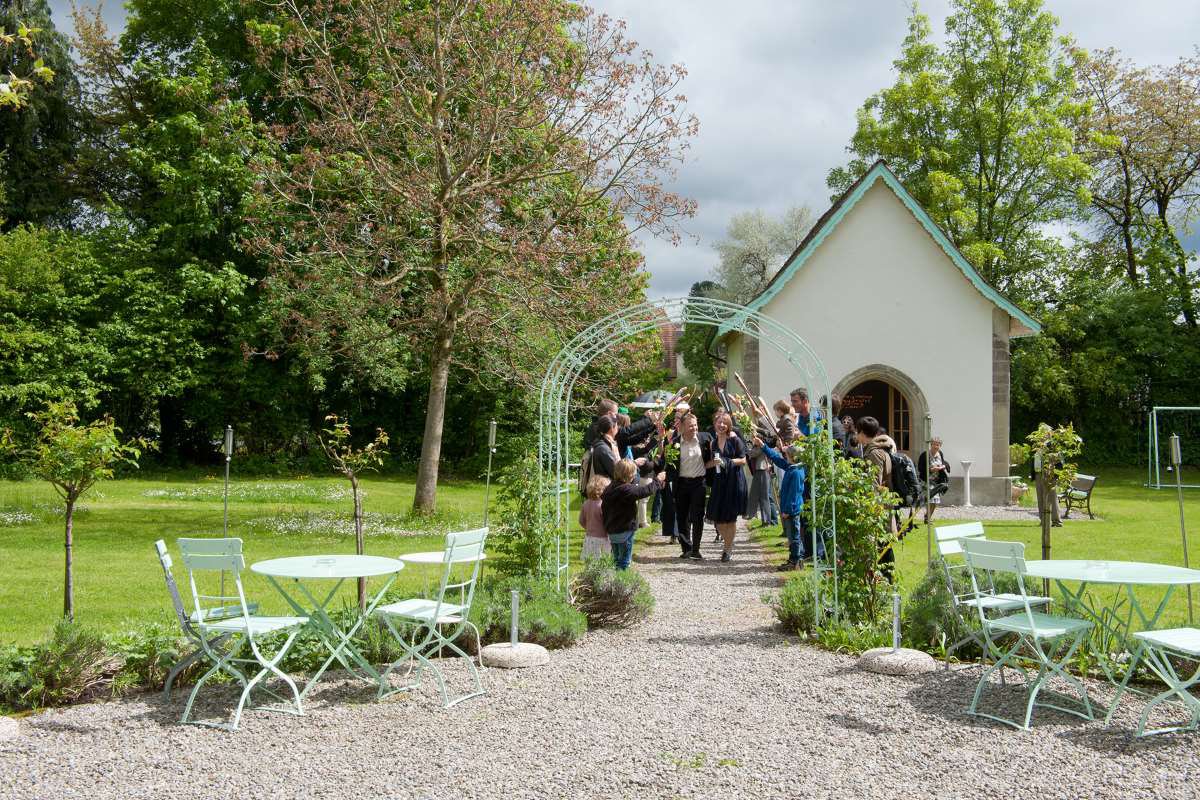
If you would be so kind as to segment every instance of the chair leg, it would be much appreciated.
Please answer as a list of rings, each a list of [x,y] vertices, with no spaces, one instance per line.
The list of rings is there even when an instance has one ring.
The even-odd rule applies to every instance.
[[[173,684],[178,675],[197,661],[205,657],[204,648],[198,648],[174,665],[169,672],[164,684],[163,695],[163,700],[169,700]],[[209,641],[209,647],[220,647],[230,639],[231,634],[226,633],[218,636]]]
[[[479,629],[470,620],[465,620],[464,625],[468,626],[474,633],[476,640],[476,650],[480,669],[485,669],[483,662],[482,655],[481,635]]]
[[[1188,691],[1200,678],[1200,663],[1190,679],[1182,681],[1164,653],[1154,648],[1148,648],[1146,652],[1148,666],[1167,684],[1168,689],[1150,700],[1140,716],[1136,736],[1141,737],[1173,732],[1194,730],[1200,727],[1200,702]],[[1171,697],[1178,697],[1186,708],[1191,710],[1190,721],[1185,724],[1147,730],[1146,726],[1151,712],[1154,708]]]
[[[475,691],[459,696],[451,701],[444,701],[444,707],[449,708],[465,700],[480,696],[484,693],[481,676],[479,672],[475,667],[474,662],[467,654],[452,641],[443,639],[444,645],[456,653],[468,666],[473,677],[475,685]]]
[[[204,657],[203,650],[197,649],[183,658],[171,668],[165,681],[164,688],[162,694],[163,700],[169,700],[173,683],[178,675],[184,670],[200,659]]]
[[[427,667],[434,668],[423,653],[433,640],[433,631],[427,627],[425,639],[418,646],[415,635],[412,645],[397,630],[388,615],[382,615],[385,625],[404,652],[403,656],[392,663],[381,673],[377,700],[394,694],[419,688],[422,682],[422,671]],[[399,666],[406,663],[416,666],[409,669],[411,674],[415,668],[412,681],[406,685],[392,689],[388,688],[390,675]],[[434,670],[435,678],[440,682],[441,676]]]
[[[262,668],[252,682],[257,682],[271,673],[283,680],[291,690],[293,698],[294,710],[283,708],[261,707],[261,710],[276,711],[303,716],[302,701],[300,691],[292,678],[281,670],[277,666],[290,649],[301,629],[297,628],[293,630],[272,659],[266,659],[257,648],[257,644],[251,636],[251,643],[252,651]],[[264,687],[264,690],[277,697],[279,696]]]
[[[195,700],[201,688],[208,680],[221,671],[227,672],[244,686],[249,683],[244,674],[231,664],[234,655],[238,650],[241,644],[241,639],[234,639],[233,644],[225,655],[219,657],[205,646],[204,655],[213,661],[213,666],[198,680],[190,694],[180,721],[183,724],[197,724],[229,730],[237,730],[237,719],[233,720],[232,724],[225,724],[202,722],[189,719]]]

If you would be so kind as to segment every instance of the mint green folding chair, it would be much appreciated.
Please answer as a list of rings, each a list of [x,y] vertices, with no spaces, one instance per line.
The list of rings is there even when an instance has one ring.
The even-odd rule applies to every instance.
[[[1138,646],[1133,655],[1130,668],[1119,688],[1108,716],[1111,717],[1135,670],[1132,666],[1137,664],[1140,659],[1145,661],[1154,673],[1167,685],[1168,689],[1149,700],[1139,719],[1136,735],[1140,737],[1180,731],[1193,731],[1200,727],[1200,701],[1189,691],[1200,679],[1200,628],[1177,628],[1157,631],[1136,632],[1133,637],[1138,640]],[[1146,725],[1153,709],[1162,703],[1177,697],[1190,712],[1190,721],[1182,724],[1147,730]],[[1194,663],[1197,667],[1189,679],[1181,679],[1172,659]]]
[[[447,534],[443,561],[443,572],[436,598],[415,598],[380,606],[375,611],[405,652],[404,656],[387,667],[380,680],[379,698],[420,687],[423,671],[428,670],[433,676],[441,692],[443,707],[448,708],[460,702],[484,694],[481,676],[472,659],[454,641],[470,624],[468,619],[479,574],[488,528]],[[430,657],[444,648],[456,654],[468,665],[474,684],[474,690],[450,699],[443,673]],[[391,688],[388,677],[401,665],[409,665],[412,682],[397,688]],[[455,564],[471,563],[470,577],[456,582],[453,576]],[[396,625],[416,628],[411,643]]]
[[[197,620],[187,613],[172,571],[173,563],[165,541],[160,539],[154,543],[164,574],[166,585],[171,598],[176,617],[185,638],[195,646],[192,652],[181,658],[170,670],[164,684],[163,699],[169,698],[173,683],[179,674],[197,661],[205,657],[200,634],[194,625]],[[239,616],[242,609],[238,606],[230,606],[223,609],[211,609],[206,616],[210,621],[224,617]],[[222,647],[230,638],[230,633],[224,633],[209,639],[209,646],[215,648]],[[255,603],[250,603],[248,607],[251,614],[256,614],[259,606]]]
[[[967,539],[980,540],[986,539],[984,528],[980,521],[936,527],[935,535],[946,586],[956,615],[966,632],[965,636],[951,644],[944,654],[944,668],[949,669],[951,655],[959,648],[973,641],[981,648],[985,661],[989,654],[982,629],[974,628],[972,617],[981,611],[991,614],[1010,612],[1023,608],[1025,599],[1015,594],[997,592],[989,575],[986,594],[981,598],[975,596],[974,592],[958,593],[955,580],[955,574],[968,570],[965,562],[957,559],[963,554],[962,542]],[[1028,600],[1030,607],[1044,607],[1052,602],[1052,598],[1040,596],[1030,596]],[[1000,674],[1002,684],[1005,680],[1003,669]]]
[[[1086,687],[1080,680],[1066,671],[1065,667],[1093,626],[1086,620],[1054,616],[1034,610],[1024,584],[1025,567],[1024,544],[1016,542],[1001,542],[969,537],[961,542],[977,604],[979,620],[988,652],[994,655],[994,663],[982,674],[968,712],[1028,731],[1034,706],[1051,708],[1088,719],[1094,718]],[[1039,671],[1029,687],[1023,722],[979,711],[979,701],[992,673],[1009,666],[1020,667],[1016,660],[1024,656],[1036,661]],[[994,618],[985,613],[983,601],[989,597],[986,587],[993,585],[995,572],[1016,575],[1022,606],[1015,612]],[[1082,697],[1082,710],[1036,701],[1046,682],[1054,674],[1076,688]],[[1013,643],[1007,650],[1001,649],[997,640],[1012,637]]]
[[[309,620],[305,617],[259,616],[251,609],[256,607],[247,602],[241,576],[245,565],[241,538],[182,538],[177,540],[184,565],[188,569],[195,610],[189,619],[198,635],[196,640],[204,656],[213,666],[198,680],[189,697],[181,721],[186,724],[206,725],[232,731],[237,729],[241,714],[252,691],[257,687],[286,705],[255,707],[264,710],[303,714],[300,694],[293,680],[277,666],[291,647],[300,629]],[[190,719],[193,704],[202,686],[223,671],[241,683],[243,690],[233,713],[227,724]],[[222,572],[231,572],[237,595],[205,594],[200,591],[198,579],[208,572],[215,576]],[[287,630],[292,631],[272,657],[265,656],[260,646],[261,637]],[[271,673],[282,679],[291,691],[292,699],[285,698],[259,684]],[[251,675],[234,665],[258,665],[258,670]],[[240,657],[244,644],[249,644],[251,658]],[[229,601],[236,601],[237,614],[231,616]],[[229,636],[218,650],[216,640]],[[209,606],[205,601],[217,601],[217,605]]]

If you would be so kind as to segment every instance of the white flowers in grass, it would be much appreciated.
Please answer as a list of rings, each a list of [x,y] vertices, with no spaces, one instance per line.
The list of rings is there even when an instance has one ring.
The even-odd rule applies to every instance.
[[[298,482],[239,482],[230,484],[229,495],[231,501],[256,502],[297,502],[304,501],[327,502],[339,502],[350,498],[350,489],[345,486]],[[144,497],[157,499],[199,501],[221,501],[224,496],[224,488],[220,483],[198,486],[154,488],[143,492]],[[365,491],[360,488],[360,495],[366,495]]]
[[[245,527],[257,533],[290,536],[322,535],[335,536],[353,536],[355,532],[353,518],[344,514],[316,512],[253,518],[245,523]],[[369,536],[410,536],[423,535],[429,532],[409,529],[400,524],[402,518],[391,515],[367,512],[364,516],[364,535]]]
[[[31,523],[35,521],[35,517],[30,513],[18,510],[5,510],[0,512],[0,527],[11,527]]]

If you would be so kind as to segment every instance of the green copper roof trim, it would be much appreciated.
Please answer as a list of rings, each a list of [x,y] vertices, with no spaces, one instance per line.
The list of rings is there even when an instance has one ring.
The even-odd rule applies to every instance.
[[[802,250],[794,254],[778,275],[763,292],[747,304],[747,310],[760,311],[790,280],[842,219],[857,203],[869,188],[880,178],[889,186],[961,272],[981,294],[1035,334],[1041,332],[1041,325],[986,282],[982,278],[884,163],[880,161],[871,168],[843,200],[840,206]],[[730,332],[734,326],[728,322],[718,329],[718,338]]]

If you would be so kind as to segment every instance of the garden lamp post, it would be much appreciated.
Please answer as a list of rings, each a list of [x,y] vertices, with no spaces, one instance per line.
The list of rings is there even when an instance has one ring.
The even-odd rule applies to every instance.
[[[488,438],[488,461],[485,488],[485,503],[483,524],[485,528],[488,526],[488,518],[490,494],[490,482],[493,456],[496,451],[496,438],[497,424],[495,420],[489,421]]]
[[[223,450],[225,461],[223,508],[223,538],[228,538],[229,531],[228,516],[228,506],[230,471],[230,466],[233,447],[233,431],[231,426],[227,424],[224,434]],[[221,572],[220,588],[221,594],[225,595],[225,572]]]
[[[1183,564],[1185,568],[1189,568],[1189,558],[1186,531],[1182,488],[1181,467],[1182,463],[1180,438],[1178,434],[1173,434],[1170,438],[1170,448],[1171,464],[1174,470],[1177,486],[1177,493],[1183,554]],[[1188,601],[1188,615],[1189,625],[1193,625],[1193,604],[1192,587],[1190,583],[1187,587]]]
[[[927,563],[933,564],[932,551],[932,541],[933,537],[930,512],[931,508],[931,483],[930,478],[931,460],[930,453],[932,438],[932,414],[928,412],[924,416],[924,428],[925,460],[926,467],[924,476],[925,488],[925,524],[927,539]]]

